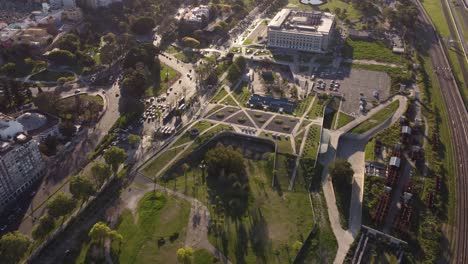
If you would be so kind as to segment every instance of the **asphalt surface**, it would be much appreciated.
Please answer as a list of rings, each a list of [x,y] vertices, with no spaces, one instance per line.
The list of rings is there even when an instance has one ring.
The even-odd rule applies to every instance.
[[[451,122],[452,146],[455,153],[455,164],[457,196],[456,221],[456,225],[452,232],[450,244],[452,253],[447,256],[449,262],[456,263],[468,263],[468,192],[465,191],[468,187],[468,116],[461,96],[457,86],[451,77],[447,79],[445,75],[437,74],[438,79],[444,99],[450,122]],[[439,40],[435,34],[435,30],[429,17],[420,3],[415,1],[421,12],[423,20],[434,34],[428,34],[427,38],[432,44],[429,53],[434,67],[450,67],[441,44]]]

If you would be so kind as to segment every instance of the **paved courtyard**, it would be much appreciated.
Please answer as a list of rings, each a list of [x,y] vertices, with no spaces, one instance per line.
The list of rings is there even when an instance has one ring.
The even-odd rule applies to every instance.
[[[359,102],[361,97],[364,97],[368,103],[367,105],[367,109],[372,108],[372,101],[377,100],[373,95],[376,90],[379,94],[378,101],[385,101],[390,95],[391,78],[386,72],[381,72],[358,69],[352,69],[348,67],[341,67],[337,72],[328,69],[320,70],[316,76],[318,79],[322,79],[326,84],[325,90],[329,92],[329,86],[332,80],[339,81],[340,87],[337,92],[343,94],[345,99],[342,103],[340,110],[354,116],[359,116]]]

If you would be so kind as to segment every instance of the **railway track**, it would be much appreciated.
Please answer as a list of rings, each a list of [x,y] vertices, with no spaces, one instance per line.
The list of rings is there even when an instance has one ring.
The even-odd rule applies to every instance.
[[[468,191],[465,190],[468,188],[468,114],[464,106],[463,100],[454,79],[452,72],[448,71],[445,76],[438,75],[438,79],[445,102],[451,128],[451,141],[455,154],[455,165],[457,198],[456,217],[456,224],[455,229],[452,234],[451,249],[451,254],[449,254],[449,261],[453,263],[468,263],[468,216],[466,211],[468,210]],[[415,1],[420,11],[422,20],[432,28],[433,36],[428,36],[433,44],[429,51],[432,63],[434,68],[440,67],[445,68],[450,68],[445,52],[435,32],[434,26],[428,15],[419,1]],[[448,74],[450,78],[446,78]]]

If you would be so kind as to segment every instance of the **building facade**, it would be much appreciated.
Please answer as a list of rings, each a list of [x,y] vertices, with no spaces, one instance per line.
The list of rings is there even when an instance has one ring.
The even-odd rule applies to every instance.
[[[13,201],[37,180],[45,174],[45,165],[38,147],[38,143],[30,137],[23,134],[18,134],[13,141],[0,141],[0,210]]]
[[[323,53],[328,52],[331,37],[334,31],[335,25],[335,17],[332,13],[318,12],[310,12],[287,9],[283,9],[268,23],[268,47],[277,48],[281,48],[312,52]]]

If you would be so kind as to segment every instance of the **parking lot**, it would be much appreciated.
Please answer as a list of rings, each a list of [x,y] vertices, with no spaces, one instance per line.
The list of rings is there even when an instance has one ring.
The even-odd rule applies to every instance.
[[[325,91],[330,92],[335,92],[343,95],[345,99],[342,103],[341,107],[341,111],[357,117],[360,113],[360,104],[361,98],[367,102],[366,107],[367,111],[373,107],[372,102],[381,102],[387,99],[390,95],[390,90],[391,80],[389,75],[385,72],[381,72],[358,69],[352,69],[348,67],[342,67],[337,70],[338,71],[328,68],[316,70],[316,85],[314,90],[321,92]],[[318,80],[323,80],[324,88],[318,90]],[[332,81],[339,84],[331,87]]]

